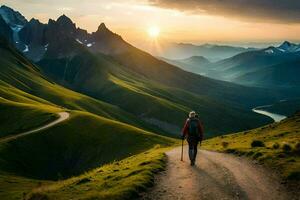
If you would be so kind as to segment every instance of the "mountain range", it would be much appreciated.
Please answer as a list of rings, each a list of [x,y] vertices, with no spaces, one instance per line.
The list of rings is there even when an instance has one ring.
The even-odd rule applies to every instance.
[[[178,134],[183,121],[190,110],[197,110],[202,117],[210,136],[249,128],[268,123],[269,119],[251,112],[253,106],[267,103],[281,96],[271,91],[267,93],[263,90],[241,86],[211,79],[184,71],[157,58],[129,44],[120,36],[108,29],[104,23],[100,24],[96,32],[90,33],[77,27],[68,16],[62,15],[56,20],[50,20],[46,25],[33,18],[24,24],[24,20],[12,23],[5,23],[8,25],[12,24],[11,29],[17,37],[14,37],[14,46],[29,59],[34,62],[42,75],[55,82],[67,88],[117,107],[135,117],[156,130],[163,133]],[[5,13],[16,11],[4,7]],[[14,26],[23,27],[16,31]],[[18,12],[6,16],[18,15]],[[241,123],[236,126],[237,119]],[[218,118],[222,118],[221,122]]]
[[[207,44],[197,45],[186,43],[164,43],[160,44],[159,52],[155,52],[159,57],[163,57],[169,59],[186,59],[190,57],[197,56],[202,56],[208,59],[209,61],[214,62],[234,56],[241,53],[256,50],[255,48],[248,48],[231,46],[225,45]]]
[[[297,92],[299,87],[299,75],[300,44],[294,44],[286,41],[277,47],[272,46],[264,49],[261,49],[240,53],[232,57],[215,62],[203,62],[203,58],[197,60],[195,57],[179,60],[171,60],[165,59],[165,61],[180,67],[185,70],[212,78],[226,81],[248,86],[254,87],[286,89],[292,89],[292,91]]]
[[[248,52],[241,54],[235,56],[226,60],[221,61],[208,67],[214,69],[214,76],[219,79],[231,81],[237,83],[246,85],[263,87],[272,88],[283,88],[296,87],[294,88],[300,87],[298,79],[299,73],[300,45],[295,44],[285,41],[280,46],[276,47],[268,47],[268,48],[252,52]]]
[[[202,56],[193,56],[188,58],[182,59],[168,59],[163,57],[159,58],[161,59],[168,63],[179,67],[186,71],[202,75],[206,75],[207,68],[206,66],[212,63],[206,58]]]

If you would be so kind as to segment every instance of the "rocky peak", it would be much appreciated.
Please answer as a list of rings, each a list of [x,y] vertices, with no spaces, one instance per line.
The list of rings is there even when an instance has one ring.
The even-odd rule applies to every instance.
[[[96,32],[94,34],[98,36],[99,37],[104,37],[102,36],[106,37],[109,37],[118,36],[118,35],[109,30],[104,23],[101,23],[98,28]]]
[[[65,15],[64,14],[60,16],[56,21],[58,24],[65,25],[73,25],[73,23],[71,19]]]
[[[278,48],[282,50],[282,51],[291,52],[296,52],[300,51],[300,45],[295,44],[287,41],[286,41],[282,43]]]
[[[32,18],[28,23],[33,25],[42,24],[38,19]]]
[[[6,23],[12,27],[20,26],[24,26],[27,22],[26,18],[18,12],[7,6],[4,5],[0,7],[0,14],[6,22]]]
[[[292,45],[289,41],[285,41],[279,46],[282,47],[288,47]]]
[[[70,34],[74,34],[76,31],[76,27],[75,23],[73,23],[71,19],[65,15],[63,15],[59,17],[56,21],[56,25],[58,25],[60,33],[61,32],[62,32]]]
[[[98,28],[97,32],[98,32],[101,31],[99,32],[104,31],[108,31],[110,30],[106,27],[105,23],[101,23]]]

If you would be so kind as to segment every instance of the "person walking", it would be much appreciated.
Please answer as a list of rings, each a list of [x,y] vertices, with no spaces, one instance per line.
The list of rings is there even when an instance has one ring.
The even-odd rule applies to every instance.
[[[191,166],[195,165],[195,162],[197,154],[197,148],[199,141],[201,145],[201,143],[203,139],[204,133],[203,125],[202,124],[198,117],[198,116],[195,111],[191,111],[189,114],[189,116],[185,123],[185,124],[182,130],[181,137],[183,141],[186,137],[188,144],[189,148],[189,152],[188,152],[191,163]]]

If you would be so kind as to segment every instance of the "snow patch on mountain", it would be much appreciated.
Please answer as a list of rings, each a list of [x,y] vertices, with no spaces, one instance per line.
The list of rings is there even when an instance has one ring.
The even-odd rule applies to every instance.
[[[296,53],[300,52],[300,44],[297,44],[291,43],[287,41],[284,42],[280,45],[278,47],[274,47],[272,46],[265,49],[263,49],[263,53],[264,52],[268,54],[277,54],[292,53]]]
[[[269,49],[265,50],[266,53],[273,54],[275,52],[271,49]]]
[[[80,44],[84,44],[77,38],[76,41]]]
[[[25,45],[25,49],[22,51],[25,53],[29,51],[29,49],[28,45]]]
[[[296,52],[300,51],[300,44],[297,44],[291,43],[287,41],[283,42],[279,47],[278,45],[277,49],[283,52]]]
[[[16,26],[10,28],[15,32],[19,32],[24,26],[20,25],[16,25]]]

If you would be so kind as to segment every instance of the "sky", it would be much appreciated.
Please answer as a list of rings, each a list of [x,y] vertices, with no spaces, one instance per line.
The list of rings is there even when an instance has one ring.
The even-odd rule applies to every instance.
[[[148,45],[154,40],[164,42],[181,42],[198,44],[207,43],[234,44],[248,46],[257,46],[261,44],[277,43],[287,40],[296,42],[300,41],[300,1],[296,0],[188,0],[83,0],[0,0],[0,4],[9,6],[16,10],[20,11],[27,19],[36,18],[42,22],[47,23],[49,18],[56,19],[59,15],[65,14],[71,18],[79,27],[86,29],[90,32],[96,31],[101,22],[104,22],[109,29],[121,35],[124,39],[133,44],[140,47]],[[149,29],[153,31],[153,27],[159,30],[159,34],[155,34],[155,39],[149,33]]]

